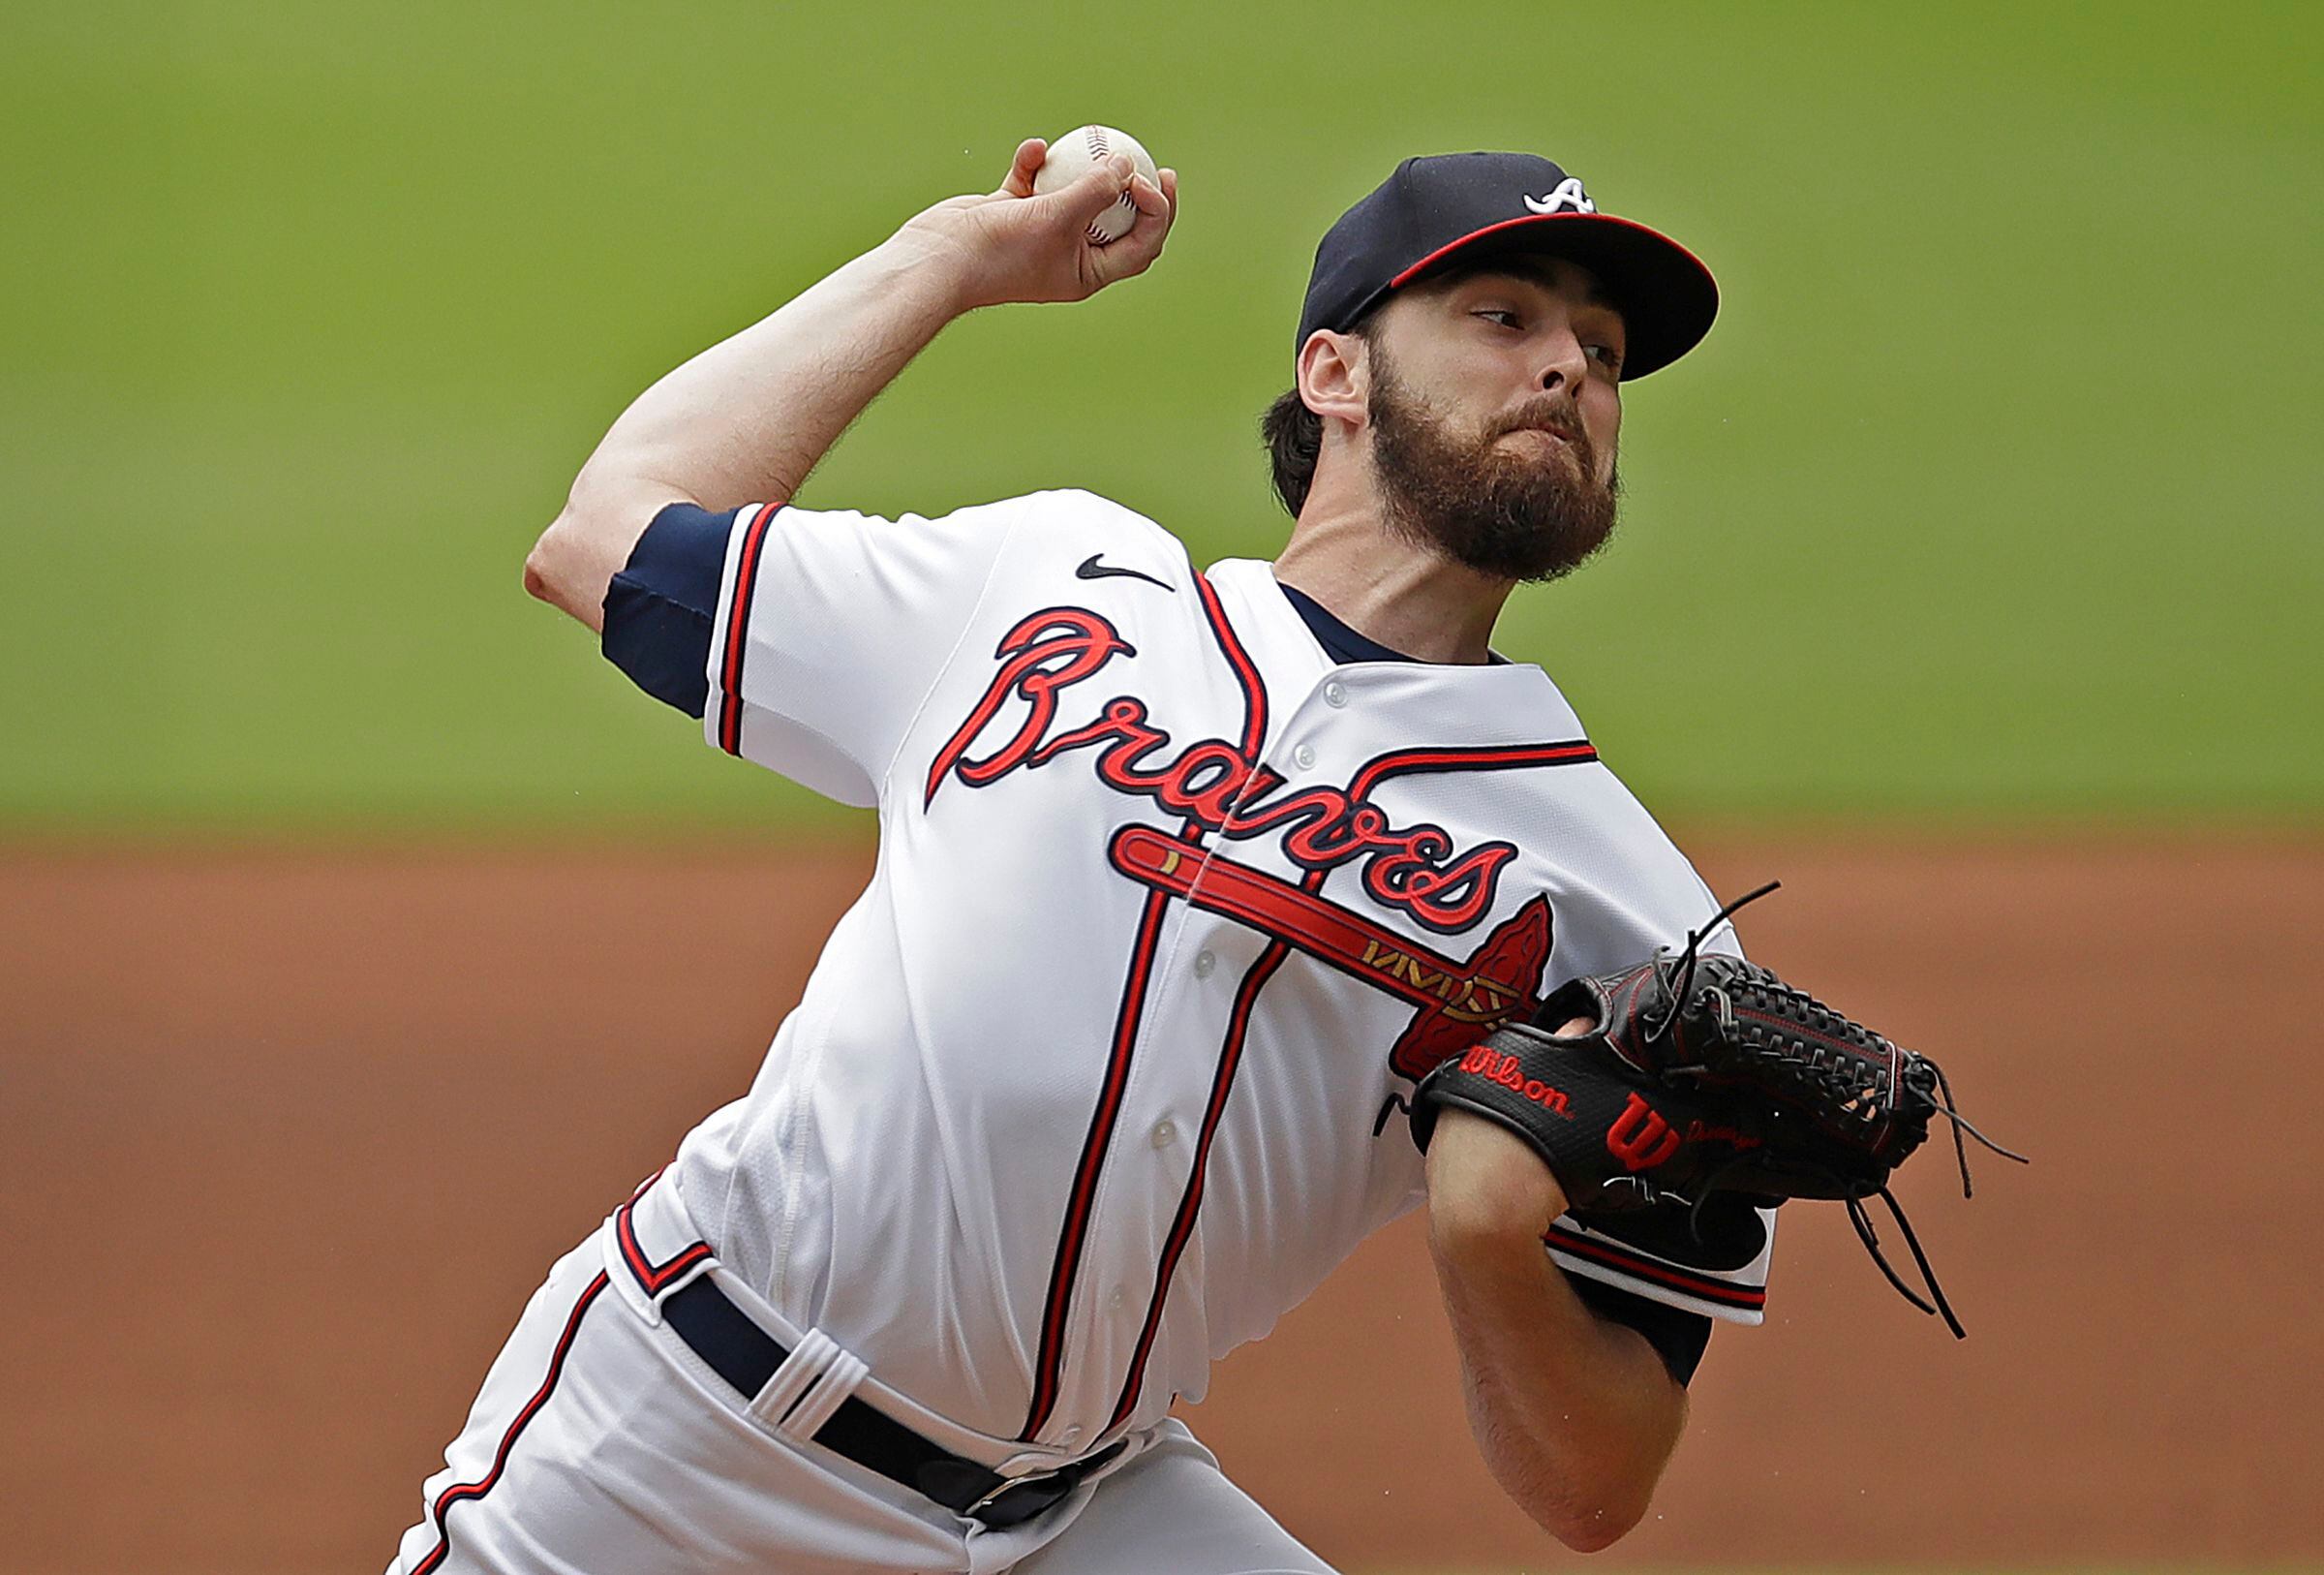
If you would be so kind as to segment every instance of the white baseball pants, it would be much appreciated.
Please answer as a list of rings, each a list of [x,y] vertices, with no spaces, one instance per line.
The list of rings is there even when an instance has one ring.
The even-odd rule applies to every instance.
[[[831,1342],[788,1328],[769,1305],[709,1259],[688,1274],[710,1273],[732,1301],[794,1353],[759,1395],[746,1401],[659,1320],[655,1297],[627,1270],[612,1220],[555,1265],[492,1366],[443,1468],[425,1484],[423,1519],[405,1533],[387,1575],[698,1575],[729,1570],[756,1575],[1330,1575],[1330,1569],[1223,1475],[1212,1456],[1175,1419],[1133,1438],[1121,1457],[1040,1517],[1005,1530],[991,1530],[804,1437],[845,1393],[860,1394],[953,1452],[1001,1469],[1009,1445],[968,1434],[884,1390]],[[689,1229],[666,1179],[649,1188],[636,1206],[637,1235],[667,1243]],[[803,1380],[799,1364],[821,1365]]]

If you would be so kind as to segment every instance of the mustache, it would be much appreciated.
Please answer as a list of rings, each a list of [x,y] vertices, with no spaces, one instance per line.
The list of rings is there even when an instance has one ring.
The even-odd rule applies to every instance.
[[[1516,430],[1541,429],[1554,434],[1579,449],[1588,451],[1589,442],[1577,413],[1569,401],[1545,397],[1528,404],[1497,424],[1488,437],[1495,438]]]

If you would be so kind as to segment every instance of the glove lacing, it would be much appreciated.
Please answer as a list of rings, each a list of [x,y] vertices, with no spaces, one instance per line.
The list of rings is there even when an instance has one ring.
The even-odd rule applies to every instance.
[[[1865,1191],[1859,1183],[1828,1169],[1812,1172],[1841,1192],[1856,1235],[1891,1285],[1920,1312],[1941,1316],[1956,1339],[1967,1338],[1904,1211],[1887,1185]],[[1895,1092],[1885,1071],[1877,1072],[1867,1086],[1864,1069],[1804,1044],[1796,1050],[1780,1041],[1757,1047],[1758,1059],[1782,1067],[1817,1107],[1869,1122],[1893,1106]],[[1640,1021],[1649,1044],[1674,1033],[1694,984],[1701,942],[1743,907],[1780,888],[1780,881],[1770,881],[1722,907],[1700,930],[1690,930],[1683,951],[1653,966],[1668,1005],[1658,1022]],[[1914,1052],[1904,1052],[1904,1081],[1951,1126],[1965,1199],[1973,1196],[1963,1133],[1994,1153],[2022,1164],[2030,1159],[1995,1142],[1958,1112],[1947,1077],[1938,1064]],[[1901,1279],[1883,1252],[1863,1199],[1876,1196],[1885,1203],[1912,1257],[1928,1295],[1925,1300]],[[1700,1242],[1702,1211],[1727,1174],[1751,1162],[1740,1155],[1704,1181],[1689,1210],[1689,1231]],[[1815,1001],[1803,991],[1770,985],[1760,988],[1791,1005]],[[1663,1075],[1699,1080],[1710,1074],[1706,1066],[1670,1067]],[[1719,1004],[1724,1027],[1732,1028],[1732,1002],[1721,991]],[[1924,1068],[1933,1089],[1918,1075]],[[1672,974],[1683,975],[1672,989]]]

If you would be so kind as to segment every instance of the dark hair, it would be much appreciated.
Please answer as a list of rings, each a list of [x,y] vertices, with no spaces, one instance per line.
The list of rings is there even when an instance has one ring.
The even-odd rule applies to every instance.
[[[1296,520],[1310,490],[1320,455],[1323,418],[1305,407],[1296,386],[1276,398],[1264,413],[1259,423],[1263,443],[1268,451],[1274,489],[1287,510]],[[1369,344],[1377,312],[1368,313],[1347,331]]]

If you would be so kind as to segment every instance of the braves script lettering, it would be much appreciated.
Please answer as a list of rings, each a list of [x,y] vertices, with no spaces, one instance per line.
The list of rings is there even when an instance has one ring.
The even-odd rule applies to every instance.
[[[1057,731],[1058,693],[1092,677],[1116,656],[1137,654],[1106,618],[1086,608],[1055,607],[1031,614],[1012,629],[995,649],[999,665],[984,695],[933,760],[923,803],[930,803],[948,777],[971,788],[987,787],[1014,771],[1038,769],[1072,752],[1088,752],[1097,776],[1117,792],[1146,797],[1205,830],[1239,841],[1276,833],[1288,857],[1312,872],[1359,863],[1364,889],[1375,900],[1440,933],[1458,933],[1474,927],[1492,907],[1497,877],[1514,855],[1514,847],[1495,841],[1461,852],[1442,827],[1425,822],[1397,827],[1381,809],[1339,787],[1308,786],[1274,798],[1287,781],[1222,739],[1203,739],[1181,747],[1149,717],[1146,701],[1130,695],[1113,698],[1086,724]],[[996,742],[1001,717],[1012,699],[1023,702],[1023,713]]]

